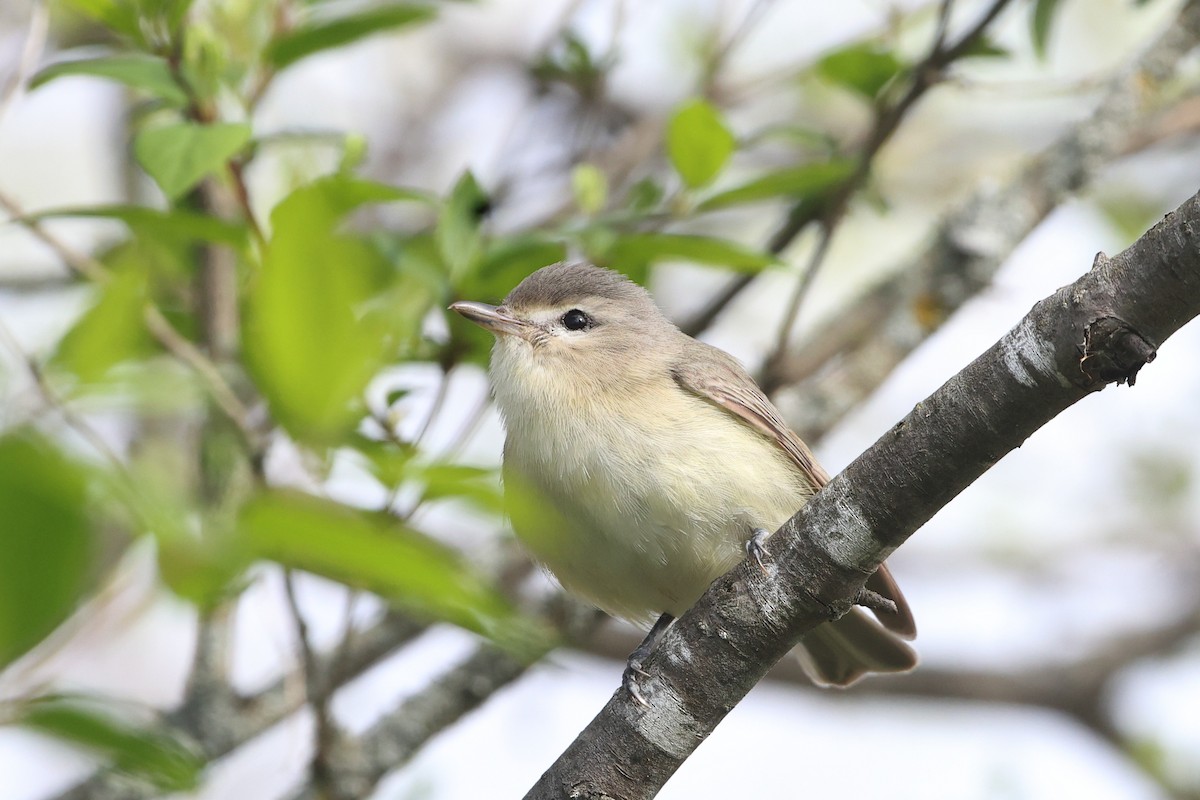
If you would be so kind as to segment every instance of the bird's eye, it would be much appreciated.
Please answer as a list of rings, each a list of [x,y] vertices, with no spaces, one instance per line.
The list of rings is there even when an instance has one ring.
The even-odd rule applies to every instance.
[[[586,313],[578,309],[571,309],[564,314],[561,319],[562,323],[567,330],[577,331],[589,327],[591,320]]]

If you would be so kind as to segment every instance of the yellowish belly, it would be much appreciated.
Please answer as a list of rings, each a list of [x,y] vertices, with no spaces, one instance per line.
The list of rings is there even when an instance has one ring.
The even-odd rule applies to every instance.
[[[553,573],[565,588],[612,614],[640,623],[664,613],[680,616],[713,581],[745,556],[745,543],[756,527],[773,531],[808,499],[805,484],[789,460],[773,443],[723,411],[697,398],[674,420],[651,405],[642,412],[617,418],[610,414],[579,414],[577,419],[557,424],[558,436],[548,438],[537,420],[508,420],[509,434],[504,455],[513,527],[533,556]]]

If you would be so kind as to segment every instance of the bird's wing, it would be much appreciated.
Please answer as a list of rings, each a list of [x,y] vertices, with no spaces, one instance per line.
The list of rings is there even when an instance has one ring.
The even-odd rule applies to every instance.
[[[699,341],[690,340],[672,369],[673,377],[681,387],[730,412],[773,441],[789,456],[816,491],[829,482],[830,476],[816,460],[809,448],[785,423],[777,410],[737,360],[723,351]],[[867,581],[866,587],[895,602],[897,611],[893,613],[874,611],[875,615],[889,631],[910,639],[916,636],[915,621],[906,600],[886,565],[882,565]]]
[[[673,377],[681,387],[721,407],[741,419],[776,443],[793,461],[813,488],[814,492],[829,482],[829,475],[818,463],[805,443],[788,427],[775,408],[736,359],[723,351],[701,342],[693,341],[683,351],[682,356],[674,366]]]

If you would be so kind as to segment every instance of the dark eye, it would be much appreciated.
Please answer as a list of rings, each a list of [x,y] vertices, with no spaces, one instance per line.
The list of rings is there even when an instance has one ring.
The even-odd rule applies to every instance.
[[[586,313],[578,309],[571,309],[564,314],[561,319],[563,325],[569,330],[576,331],[581,330],[590,326],[592,321]]]

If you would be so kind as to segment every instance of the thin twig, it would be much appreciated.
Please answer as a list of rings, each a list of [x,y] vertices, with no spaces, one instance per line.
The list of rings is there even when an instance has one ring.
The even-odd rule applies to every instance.
[[[235,159],[230,161],[228,165],[233,187],[233,192],[241,212],[247,223],[254,239],[261,246],[265,244],[266,238],[263,230],[254,212],[244,174],[245,164],[240,160]]]
[[[783,316],[785,322],[779,328],[772,355],[768,359],[766,373],[771,374],[775,372],[772,365],[774,360],[786,352],[794,324],[798,317],[800,307],[827,256],[835,231],[841,219],[841,214],[835,219],[828,219],[821,226],[818,241],[801,276],[800,280],[790,297]],[[774,387],[768,385],[764,387],[764,391],[771,392]]]
[[[785,358],[789,342],[798,320],[800,308],[822,265],[835,232],[847,213],[850,200],[866,181],[875,157],[899,127],[908,112],[929,89],[941,82],[946,68],[974,45],[1010,0],[996,0],[974,25],[954,45],[946,46],[945,40],[952,3],[947,0],[940,7],[934,39],[927,56],[910,71],[908,88],[896,102],[877,111],[875,124],[859,157],[854,171],[831,196],[824,207],[821,219],[823,229],[822,238],[808,268],[797,284],[789,300],[774,348],[767,358],[760,382],[768,395],[780,386],[777,366]],[[804,225],[796,227],[797,220],[789,220],[780,233],[773,237],[772,246],[786,246]]]
[[[234,424],[254,453],[261,448],[261,438],[250,423],[250,413],[214,364],[198,347],[176,330],[156,305],[148,303],[144,310],[144,320],[149,332],[165,349],[197,374],[215,403]],[[20,224],[55,253],[71,271],[92,282],[103,285],[111,279],[112,273],[103,263],[67,245],[36,219],[28,216],[16,201],[0,191],[0,203],[11,216],[13,221]]]
[[[0,93],[0,120],[4,117],[12,104],[21,93],[28,78],[40,60],[44,49],[49,25],[49,12],[45,0],[32,0],[28,28],[22,52],[15,71]]]
[[[304,680],[306,699],[312,710],[315,724],[312,755],[310,764],[312,784],[319,796],[336,796],[333,792],[333,773],[335,766],[331,760],[332,749],[338,738],[338,732],[331,716],[329,705],[331,685],[320,669],[320,662],[312,645],[309,628],[298,601],[294,581],[294,570],[284,569],[284,587],[287,604],[295,626],[297,645],[301,658],[301,671]],[[344,658],[344,647],[339,647],[333,656],[339,660]]]
[[[754,28],[773,0],[756,0],[739,21],[733,30],[713,51],[704,67],[704,75],[703,82],[705,95],[712,95],[716,76],[737,47]]]
[[[450,459],[456,457],[477,432],[488,410],[491,406],[491,398],[489,393],[482,393],[475,408],[465,417],[465,421],[457,434],[445,451],[445,458]]]
[[[46,229],[38,219],[29,217],[16,200],[0,190],[0,204],[11,217],[10,221],[21,225],[55,253],[69,269],[84,278],[98,284],[103,284],[109,280],[111,275],[108,269],[99,261],[68,246]]]
[[[201,378],[213,399],[223,412],[237,427],[247,441],[257,443],[258,434],[250,423],[250,411],[241,401],[221,375],[215,364],[192,342],[176,330],[158,307],[149,303],[144,308],[144,320],[149,331],[165,349],[190,368]]]
[[[806,438],[820,436],[883,381],[887,375],[952,313],[985,287],[1012,250],[1064,199],[1088,185],[1103,167],[1135,148],[1154,143],[1143,135],[1156,126],[1147,124],[1147,114],[1162,106],[1187,57],[1200,42],[1200,0],[1190,0],[1163,34],[1145,49],[1142,56],[1110,81],[1091,117],[1069,128],[1056,142],[1030,160],[1019,173],[1000,186],[985,186],[964,201],[932,232],[931,244],[854,302],[856,311],[822,327],[814,337],[776,364],[776,382],[794,388],[784,397],[789,421]],[[819,380],[811,379],[820,365],[837,355],[839,369],[822,372]]]
[[[69,427],[82,437],[103,459],[120,472],[124,474],[124,462],[96,430],[69,409],[66,404],[50,386],[41,368],[35,360],[24,351],[16,337],[4,322],[0,319],[0,342],[22,365],[31,378],[34,386],[46,407],[57,413]]]
[[[290,673],[250,697],[240,699],[228,715],[215,720],[220,725],[202,732],[195,719],[182,708],[165,715],[163,722],[165,729],[180,732],[195,739],[204,757],[213,760],[221,757],[255,738],[302,708],[305,699],[293,690],[294,678]],[[327,656],[321,656],[316,672],[329,676],[330,685],[340,686],[357,677],[424,632],[425,626],[395,612],[389,612],[384,618],[362,631],[338,670],[333,670]],[[58,795],[55,800],[90,800],[119,797],[125,800],[156,797],[161,794],[149,785],[132,786],[114,771],[101,771]]]
[[[413,439],[411,445],[413,449],[419,448],[439,416],[448,397],[451,369],[450,367],[443,367],[439,379],[438,387],[436,391],[429,410],[419,430]]]
[[[877,110],[874,124],[860,152],[855,170],[830,196],[827,202],[821,205],[801,200],[790,209],[784,221],[770,238],[766,250],[777,256],[788,248],[798,235],[813,222],[821,221],[825,228],[833,229],[844,214],[848,202],[868,176],[874,158],[898,128],[913,105],[936,83],[947,66],[967,52],[1011,0],[996,0],[976,23],[951,47],[945,46],[953,0],[944,0],[940,5],[933,42],[928,55],[909,71],[910,81],[907,92],[889,108]],[[712,325],[720,314],[756,280],[756,274],[745,274],[731,279],[727,286],[680,327],[690,335],[697,335]],[[788,312],[779,338],[787,342],[803,299],[816,276],[813,268],[821,263],[821,258],[811,259],[788,305]],[[780,348],[776,346],[774,354],[768,358],[768,364],[781,358]],[[764,382],[771,383],[769,374],[763,376]],[[827,230],[823,238],[832,234]]]

